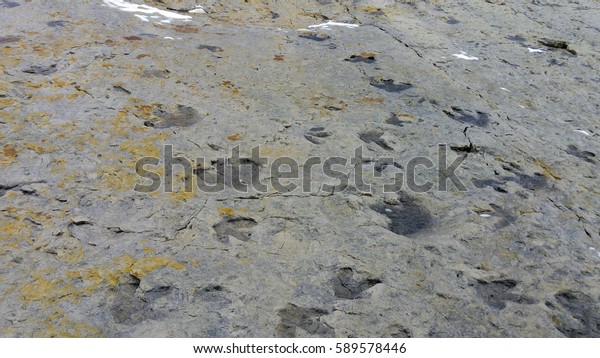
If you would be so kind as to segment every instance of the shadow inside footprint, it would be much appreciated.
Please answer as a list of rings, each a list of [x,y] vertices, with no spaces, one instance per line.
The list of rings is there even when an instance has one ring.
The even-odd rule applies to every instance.
[[[254,219],[250,218],[240,217],[226,217],[220,222],[213,226],[213,228],[216,232],[218,241],[222,243],[229,243],[229,237],[231,236],[236,238],[242,241],[247,241],[251,239],[252,235],[252,228],[258,224]]]
[[[305,139],[315,144],[323,144],[324,142],[323,138],[327,138],[331,135],[329,132],[325,131],[324,127],[317,126],[319,127],[314,127],[309,129],[304,135]]]

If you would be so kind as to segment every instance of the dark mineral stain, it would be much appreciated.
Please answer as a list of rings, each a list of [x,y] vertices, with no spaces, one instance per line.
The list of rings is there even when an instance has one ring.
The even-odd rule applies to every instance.
[[[20,6],[20,4],[16,2],[7,0],[4,0],[0,1],[0,7],[9,8],[13,8],[19,6]]]
[[[47,22],[47,25],[50,27],[54,28],[61,27],[65,27],[69,22],[70,21],[60,20],[56,20],[58,21],[53,21]]]
[[[221,47],[209,45],[200,45],[196,47],[201,50],[205,49],[210,51],[211,52],[222,52],[224,51]]]
[[[520,185],[524,188],[530,190],[534,190],[542,188],[546,186],[547,179],[543,174],[535,172],[532,176],[524,174],[518,173],[516,174],[516,178],[507,178],[506,180],[514,181]]]
[[[473,143],[469,143],[469,145],[457,146],[451,146],[450,148],[452,151],[466,153],[476,153],[479,151]]]
[[[575,338],[579,337],[600,338],[600,308],[597,301],[588,295],[578,291],[566,290],[558,293],[554,296],[556,300],[568,313],[568,315],[562,314],[558,314],[553,317],[553,321],[556,328],[567,337]],[[547,303],[550,308],[554,308],[554,305]]]
[[[384,337],[395,338],[412,338],[413,336],[412,332],[407,328],[402,325],[399,324],[395,324],[390,326],[385,329]]]
[[[304,32],[299,35],[300,38],[321,42],[327,40],[331,38],[330,36],[326,34],[322,34],[314,32]]]
[[[335,296],[339,298],[348,299],[354,299],[360,297],[362,292],[382,282],[380,279],[374,278],[369,273],[362,274],[358,274],[351,268],[341,268],[332,281]]]
[[[370,78],[370,85],[379,89],[381,89],[387,92],[398,93],[409,89],[413,87],[412,84],[401,82],[396,84],[394,80],[390,79]]]
[[[484,127],[488,125],[490,120],[489,115],[483,112],[476,111],[474,115],[473,112],[456,107],[452,107],[452,112],[444,110],[444,113],[449,117],[453,119],[461,122],[470,124],[475,125],[480,127]]]
[[[250,218],[240,217],[227,217],[217,224],[213,226],[213,228],[217,234],[217,238],[220,242],[225,243],[229,243],[229,236],[232,236],[242,241],[247,241],[251,239],[252,233],[251,229],[257,225],[257,223],[254,219]]]
[[[507,36],[506,39],[517,42],[522,42],[526,41],[526,39],[520,36],[516,35],[517,36]]]
[[[380,137],[384,134],[383,133],[371,132],[364,132],[359,134],[359,138],[364,142],[368,144],[369,143],[374,143],[376,144],[383,149],[388,150],[392,150],[392,148],[386,144],[384,140]]]
[[[219,285],[210,285],[205,287],[199,288],[195,290],[193,296],[193,300],[196,301],[208,302],[214,307],[216,306],[217,308],[227,306],[233,302],[228,298],[228,294],[229,295],[223,287]]]
[[[450,18],[445,22],[448,24],[454,25],[459,23],[461,22],[454,18]]]
[[[397,168],[402,169],[402,165],[394,161],[393,158],[380,158],[375,162],[374,166],[374,170],[379,173],[383,172],[387,167],[391,167],[392,166]]]
[[[502,193],[507,193],[507,191],[501,186],[505,183],[492,179],[484,179],[482,180],[478,179],[472,181],[475,187],[480,188],[488,187],[492,187],[495,190]]]
[[[276,19],[280,17],[281,16],[277,13],[272,11],[270,11],[271,17],[272,19]]]
[[[10,43],[17,42],[21,40],[21,37],[17,36],[10,35],[8,36],[0,36],[0,44],[6,43]]]
[[[386,123],[389,124],[402,127],[403,126],[403,122],[401,121],[400,120],[396,113],[391,113],[390,117],[386,120]]]
[[[122,37],[125,39],[129,41],[141,41],[142,39],[142,38],[138,36],[132,35],[133,36],[128,36]]]
[[[517,220],[517,217],[507,210],[494,203],[490,203],[489,205],[493,208],[495,212],[502,219],[494,226],[498,229],[505,227],[511,224]]]
[[[569,44],[566,41],[553,39],[549,39],[545,38],[538,41],[541,44],[550,48],[563,49],[572,54],[575,55],[577,54],[575,50],[569,48]]]
[[[153,77],[164,78],[168,78],[170,74],[170,71],[165,69],[162,70],[158,69],[147,69],[142,72],[142,76],[145,77]]]
[[[517,282],[513,280],[507,279],[505,280],[492,280],[494,281],[477,280],[475,287],[480,296],[481,296],[490,307],[502,310],[506,307],[506,301],[509,301],[521,304],[534,304],[537,302],[531,298],[509,292],[517,286]]]
[[[389,230],[399,235],[409,236],[417,233],[429,227],[432,219],[429,212],[410,197],[404,194],[400,199],[400,204],[396,205],[378,204],[371,206],[371,209],[389,218],[390,222],[388,226]]]
[[[286,307],[278,311],[280,322],[275,331],[277,337],[288,338],[293,338],[297,336],[297,329],[301,329],[312,335],[325,338],[326,337],[334,337],[335,332],[332,328],[321,321],[321,317],[328,314],[328,312],[324,310],[316,308],[310,308],[300,307],[290,303]]]
[[[596,155],[592,152],[586,151],[581,151],[580,149],[573,145],[569,145],[566,151],[566,153],[576,157],[590,163],[595,164],[597,163],[595,159]]]
[[[355,63],[359,62],[370,63],[374,63],[376,60],[375,55],[370,53],[362,53],[364,54],[356,55],[352,55],[348,58],[344,59],[344,61],[352,62]]]
[[[29,68],[22,71],[22,72],[27,73],[39,75],[48,75],[56,72],[57,70],[57,66],[56,64],[52,64],[50,65],[44,65],[40,66],[36,65],[32,66]]]

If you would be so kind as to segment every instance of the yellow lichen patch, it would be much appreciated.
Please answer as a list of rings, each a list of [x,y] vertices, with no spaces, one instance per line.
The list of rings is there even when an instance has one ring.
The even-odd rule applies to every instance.
[[[70,299],[72,300],[76,298],[77,289],[72,283],[65,283],[62,279],[58,278],[53,280],[47,279],[40,274],[36,274],[34,277],[34,282],[24,285],[21,290],[21,298],[27,302],[40,302],[43,304],[51,305],[60,300]]]
[[[242,135],[238,133],[232,135],[225,137],[229,140],[232,141],[239,141],[244,139]]]
[[[57,101],[65,98],[65,94],[55,94],[51,95],[32,95],[31,98],[37,101],[56,102]]]
[[[45,323],[45,327],[41,330],[39,335],[34,335],[37,337],[46,337],[51,338],[55,337],[72,338],[78,338],[91,337],[95,338],[104,336],[99,328],[83,323],[73,321],[65,317],[64,312],[61,310],[57,309],[57,313],[49,317],[48,318]]]
[[[0,65],[6,68],[13,68],[17,66],[21,61],[21,57],[13,56],[11,53],[13,48],[9,47],[4,47],[1,51],[0,49],[1,54],[0,59]]]
[[[144,253],[150,254],[155,252],[155,249],[151,247],[146,247],[143,249]]]
[[[142,141],[128,140],[120,145],[119,148],[130,153],[135,159],[140,159],[144,157],[151,157],[158,158],[160,155],[160,150],[153,142],[167,138],[170,135],[166,134],[162,134],[148,138],[143,139]]]
[[[113,165],[106,165],[99,167],[98,172],[102,179],[103,185],[107,188],[114,190],[133,190],[138,180],[138,175],[132,172],[121,166]]]
[[[400,120],[409,121],[414,121],[414,116],[410,114],[406,113],[396,113],[396,114]]]
[[[373,6],[367,6],[360,8],[361,11],[366,12],[374,12],[381,11],[381,9]]]
[[[139,279],[141,279],[149,274],[156,269],[166,267],[170,267],[179,271],[185,267],[183,265],[166,257],[158,256],[155,257],[143,258],[136,261],[130,266],[129,266],[127,271],[133,276]]]
[[[5,109],[14,105],[18,103],[17,101],[11,98],[0,98],[0,109]]]
[[[52,115],[52,114],[45,112],[34,112],[32,113],[31,113],[26,116],[26,120],[29,122],[32,122],[38,125],[47,125],[48,121],[44,118],[53,116]]]
[[[36,144],[30,143],[27,144],[25,144],[25,146],[26,148],[34,151],[39,154],[42,154],[55,151],[58,148],[54,146],[47,147],[43,147]]]
[[[0,240],[12,239],[13,246],[19,244],[17,243],[23,239],[27,239],[31,238],[31,224],[20,220],[12,220],[7,222],[0,222]],[[3,243],[4,246],[7,243]]]
[[[368,97],[364,97],[359,100],[363,103],[383,103],[385,100],[385,98],[381,97],[372,98]]]
[[[0,167],[6,166],[11,164],[15,162],[18,155],[18,151],[14,145],[10,144],[5,144],[2,148],[2,152],[0,152]]]
[[[234,209],[225,207],[219,207],[218,210],[219,214],[225,216],[234,216]]]
[[[548,175],[554,178],[555,179],[559,180],[562,178],[554,172],[547,164],[540,160],[535,160],[534,163],[540,167],[544,172],[544,174]]]
[[[90,148],[98,147],[99,143],[98,139],[95,137],[93,133],[85,132],[81,133],[78,133],[74,142],[73,143],[77,148],[78,150],[82,150]]]
[[[198,190],[196,185],[195,176],[193,176],[186,178],[185,172],[182,171],[175,176],[173,183],[173,191],[168,193],[173,201],[182,201],[187,200],[192,198],[197,194]]]
[[[81,262],[85,257],[85,253],[82,244],[76,239],[71,237],[71,238],[66,239],[65,245],[56,250],[57,258],[60,260],[70,264]]]

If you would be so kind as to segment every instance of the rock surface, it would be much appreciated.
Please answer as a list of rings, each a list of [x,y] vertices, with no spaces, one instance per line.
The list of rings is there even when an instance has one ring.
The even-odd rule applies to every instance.
[[[271,337],[600,337],[600,187],[598,177],[600,120],[599,32],[600,2],[591,0],[573,2],[468,0],[457,2],[369,0],[345,1],[206,1],[199,3],[207,13],[184,13],[198,4],[194,1],[151,1],[146,8],[121,0],[68,2],[11,0],[0,2],[0,302],[0,335],[7,337]],[[221,192],[185,191],[182,170],[156,172],[174,183],[176,191],[135,192],[134,187],[145,180],[136,174],[136,162],[143,157],[163,158],[169,145],[175,157],[206,158],[193,169],[214,178],[237,146],[245,158],[256,145],[268,163],[285,156],[302,163],[309,158],[351,157],[362,145],[364,158],[393,158],[375,165],[366,179],[375,184],[369,194],[354,186],[322,191],[319,185],[339,182],[315,171],[311,191],[277,190],[241,192],[228,183]],[[415,157],[427,157],[437,164],[439,144],[448,144],[448,161],[465,159],[455,173],[468,190],[462,191],[434,169],[418,167],[416,181],[436,183],[434,189],[420,193],[405,186],[386,194],[380,188]],[[262,180],[272,178],[264,163],[245,162]]]

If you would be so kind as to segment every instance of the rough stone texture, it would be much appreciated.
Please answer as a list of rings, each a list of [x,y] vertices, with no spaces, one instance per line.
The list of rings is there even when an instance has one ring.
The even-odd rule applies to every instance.
[[[207,14],[192,14],[189,21],[157,17],[140,18],[95,0],[71,2],[0,0],[0,325],[4,337],[89,336],[132,337],[481,337],[600,337],[599,127],[600,2],[466,0],[459,2],[370,0],[360,1],[203,1]],[[393,157],[366,179],[383,184],[416,155],[436,159],[439,143],[449,144],[448,159],[466,158],[456,172],[469,191],[460,192],[449,182],[447,191],[383,193],[379,184],[371,195],[349,188],[324,192],[314,188],[337,182],[315,172],[312,192],[239,193],[229,186],[222,193],[184,192],[180,171],[172,175],[178,192],[136,193],[135,161],[146,156],[159,157],[170,143],[176,156],[207,159],[194,170],[214,176],[236,145],[246,157],[255,145],[269,161],[285,155],[300,161],[313,157],[352,156],[356,147],[363,145],[365,158]],[[297,31],[330,20],[359,25],[357,29],[335,26]],[[185,9],[195,2],[161,1],[149,5]],[[421,168],[416,181],[437,181],[438,172]]]

